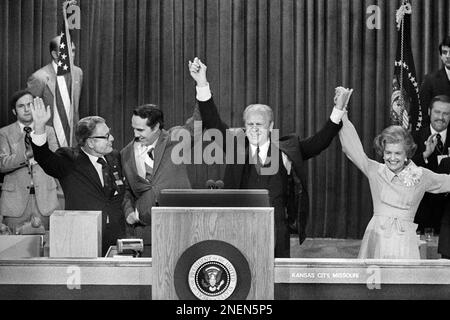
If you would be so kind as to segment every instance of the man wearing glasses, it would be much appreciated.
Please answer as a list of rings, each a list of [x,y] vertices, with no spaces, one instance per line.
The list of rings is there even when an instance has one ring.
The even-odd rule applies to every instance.
[[[41,98],[35,98],[31,109],[34,120],[34,131],[31,135],[32,139],[32,145],[35,158],[47,174],[59,179],[65,196],[65,210],[102,211],[102,256],[106,253],[109,247],[115,244],[117,239],[125,236],[125,219],[121,209],[124,193],[124,186],[119,153],[111,147],[114,139],[103,118],[96,116],[87,117],[78,121],[75,131],[77,146],[59,148],[56,152],[52,152],[46,143],[47,137],[44,128],[51,115],[49,107],[46,108]]]
[[[0,172],[5,173],[0,200],[0,212],[4,217],[0,216],[0,233],[25,234],[43,234],[49,225],[49,217],[58,206],[56,183],[55,179],[47,175],[36,162],[29,141],[29,134],[32,130],[34,125],[31,110],[31,106],[33,102],[33,95],[27,90],[22,90],[17,92],[12,96],[10,104],[12,112],[16,117],[17,121],[0,129]],[[48,126],[41,127],[48,137],[48,148],[54,151],[58,146],[54,129]],[[2,227],[2,221],[6,226]]]

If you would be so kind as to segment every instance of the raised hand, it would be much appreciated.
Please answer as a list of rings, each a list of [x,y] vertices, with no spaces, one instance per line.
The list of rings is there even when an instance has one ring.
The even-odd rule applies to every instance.
[[[435,139],[436,135],[437,134],[432,134],[424,143],[426,148],[423,154],[424,159],[427,159],[434,151],[436,147],[437,143],[437,139]]]
[[[335,90],[335,94],[334,101],[335,107],[340,110],[347,110],[347,107],[350,99],[354,89],[350,89],[342,87],[337,87]]]
[[[32,117],[33,115],[34,128],[35,134],[39,135],[45,133],[45,126],[51,117],[50,106],[45,107],[43,100],[39,97],[35,97],[37,98],[34,98],[33,103],[31,107]]]
[[[207,66],[204,64],[202,62],[197,56],[192,63],[190,60],[188,64],[191,77],[196,81],[198,87],[202,87],[207,85],[208,83],[206,75]]]

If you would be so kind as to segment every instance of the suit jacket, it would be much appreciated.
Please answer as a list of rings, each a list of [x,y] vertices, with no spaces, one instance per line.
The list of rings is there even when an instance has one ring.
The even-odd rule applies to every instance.
[[[438,252],[445,256],[450,257],[450,195],[446,194],[447,195],[443,195],[444,200],[443,211],[440,228],[439,240],[438,247]],[[441,161],[440,167],[439,165],[437,172],[440,173],[450,174],[450,158],[446,158]]]
[[[25,134],[21,128],[18,121],[0,129],[0,171],[5,174],[0,201],[0,212],[2,216],[17,217],[21,217],[27,205],[27,201],[30,193],[31,176],[25,154],[25,144],[24,140]],[[35,195],[38,208],[42,215],[49,216],[58,207],[57,190],[57,185],[55,179],[47,175],[38,164],[32,166],[32,174],[35,191]],[[56,151],[57,145],[56,137],[53,128],[47,126],[46,131],[48,138],[50,148]]]
[[[32,144],[35,158],[47,174],[59,179],[65,196],[65,210],[102,211],[102,224],[103,254],[107,251],[108,247],[115,244],[117,239],[125,236],[125,221],[123,212],[121,206],[125,190],[119,152],[115,151],[105,156],[106,160],[110,165],[115,176],[118,175],[120,182],[116,183],[118,194],[110,197],[104,190],[97,172],[87,155],[82,151],[80,147],[68,148],[60,148],[54,153],[50,151],[47,143],[40,147]]]
[[[333,139],[338,133],[343,124],[336,125],[329,119],[323,128],[313,136],[307,139],[302,139],[297,135],[293,134],[279,138],[279,148],[288,158],[292,163],[292,170],[290,178],[288,179],[287,196],[287,212],[290,225],[295,224],[299,235],[300,244],[306,239],[306,228],[309,212],[309,199],[307,191],[307,181],[304,163],[307,160],[319,154],[330,145]],[[204,128],[206,129],[213,128],[219,129],[225,138],[228,126],[221,120],[216,106],[212,98],[205,102],[199,102],[200,110]],[[236,163],[226,165],[224,180],[225,188],[237,189],[241,187],[245,164],[237,164]],[[248,156],[249,141],[245,138],[245,152]],[[234,150],[236,156],[239,150]]]
[[[56,74],[52,64],[52,62],[33,73],[29,78],[27,82],[27,87],[34,96],[38,96],[42,98],[46,106],[50,105],[52,113],[48,124],[53,127],[53,109],[56,86]],[[79,103],[81,92],[83,77],[82,69],[76,66],[75,65],[72,71],[74,81],[73,86],[73,128],[78,123],[79,117]]]
[[[432,227],[439,233],[444,202],[443,195],[426,193],[420,203],[415,218],[415,222],[419,225],[418,229],[422,232],[425,227]],[[438,158],[439,152],[436,150],[431,154],[426,163],[423,158],[423,153],[425,150],[425,146],[424,142],[430,137],[431,133],[430,125],[427,125],[417,132],[413,133],[414,142],[417,144],[417,150],[412,159],[415,164],[426,168],[434,172],[439,172]],[[448,133],[444,146],[444,155],[448,155],[448,149],[450,146],[450,136]]]
[[[161,190],[166,189],[190,189],[191,186],[187,172],[186,164],[177,164],[173,162],[172,155],[175,146],[180,146],[180,141],[176,139],[172,141],[171,136],[177,137],[180,134],[185,134],[183,142],[187,148],[191,148],[194,131],[194,121],[200,119],[200,114],[196,107],[193,117],[189,118],[185,125],[171,128],[170,131],[162,130],[154,151],[154,164],[152,177],[148,180],[141,177],[138,173],[135,159],[134,144],[134,140],[121,150],[121,158],[123,165],[123,172],[126,179],[126,190],[123,205],[123,209],[126,217],[136,209],[138,210],[140,219],[144,225],[135,225],[134,236],[144,239],[144,244],[151,244],[151,208],[157,204]],[[175,150],[176,154],[180,151]]]
[[[448,78],[446,73],[445,68],[439,70],[425,76],[421,86],[420,91],[421,103],[424,110],[428,110],[430,107],[431,100],[436,96],[444,94],[450,96],[450,82]]]

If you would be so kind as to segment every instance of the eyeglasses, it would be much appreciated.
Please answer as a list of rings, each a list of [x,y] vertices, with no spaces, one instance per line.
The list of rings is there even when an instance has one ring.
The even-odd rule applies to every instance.
[[[104,139],[108,140],[112,135],[109,133],[108,133],[104,136],[92,136],[88,138],[91,138]]]

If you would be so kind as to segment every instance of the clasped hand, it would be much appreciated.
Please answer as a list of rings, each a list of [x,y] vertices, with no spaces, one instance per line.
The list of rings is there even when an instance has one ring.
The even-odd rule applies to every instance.
[[[346,88],[342,87],[337,87],[335,90],[334,104],[337,109],[347,111],[347,107],[350,99],[353,92],[353,89]]]

